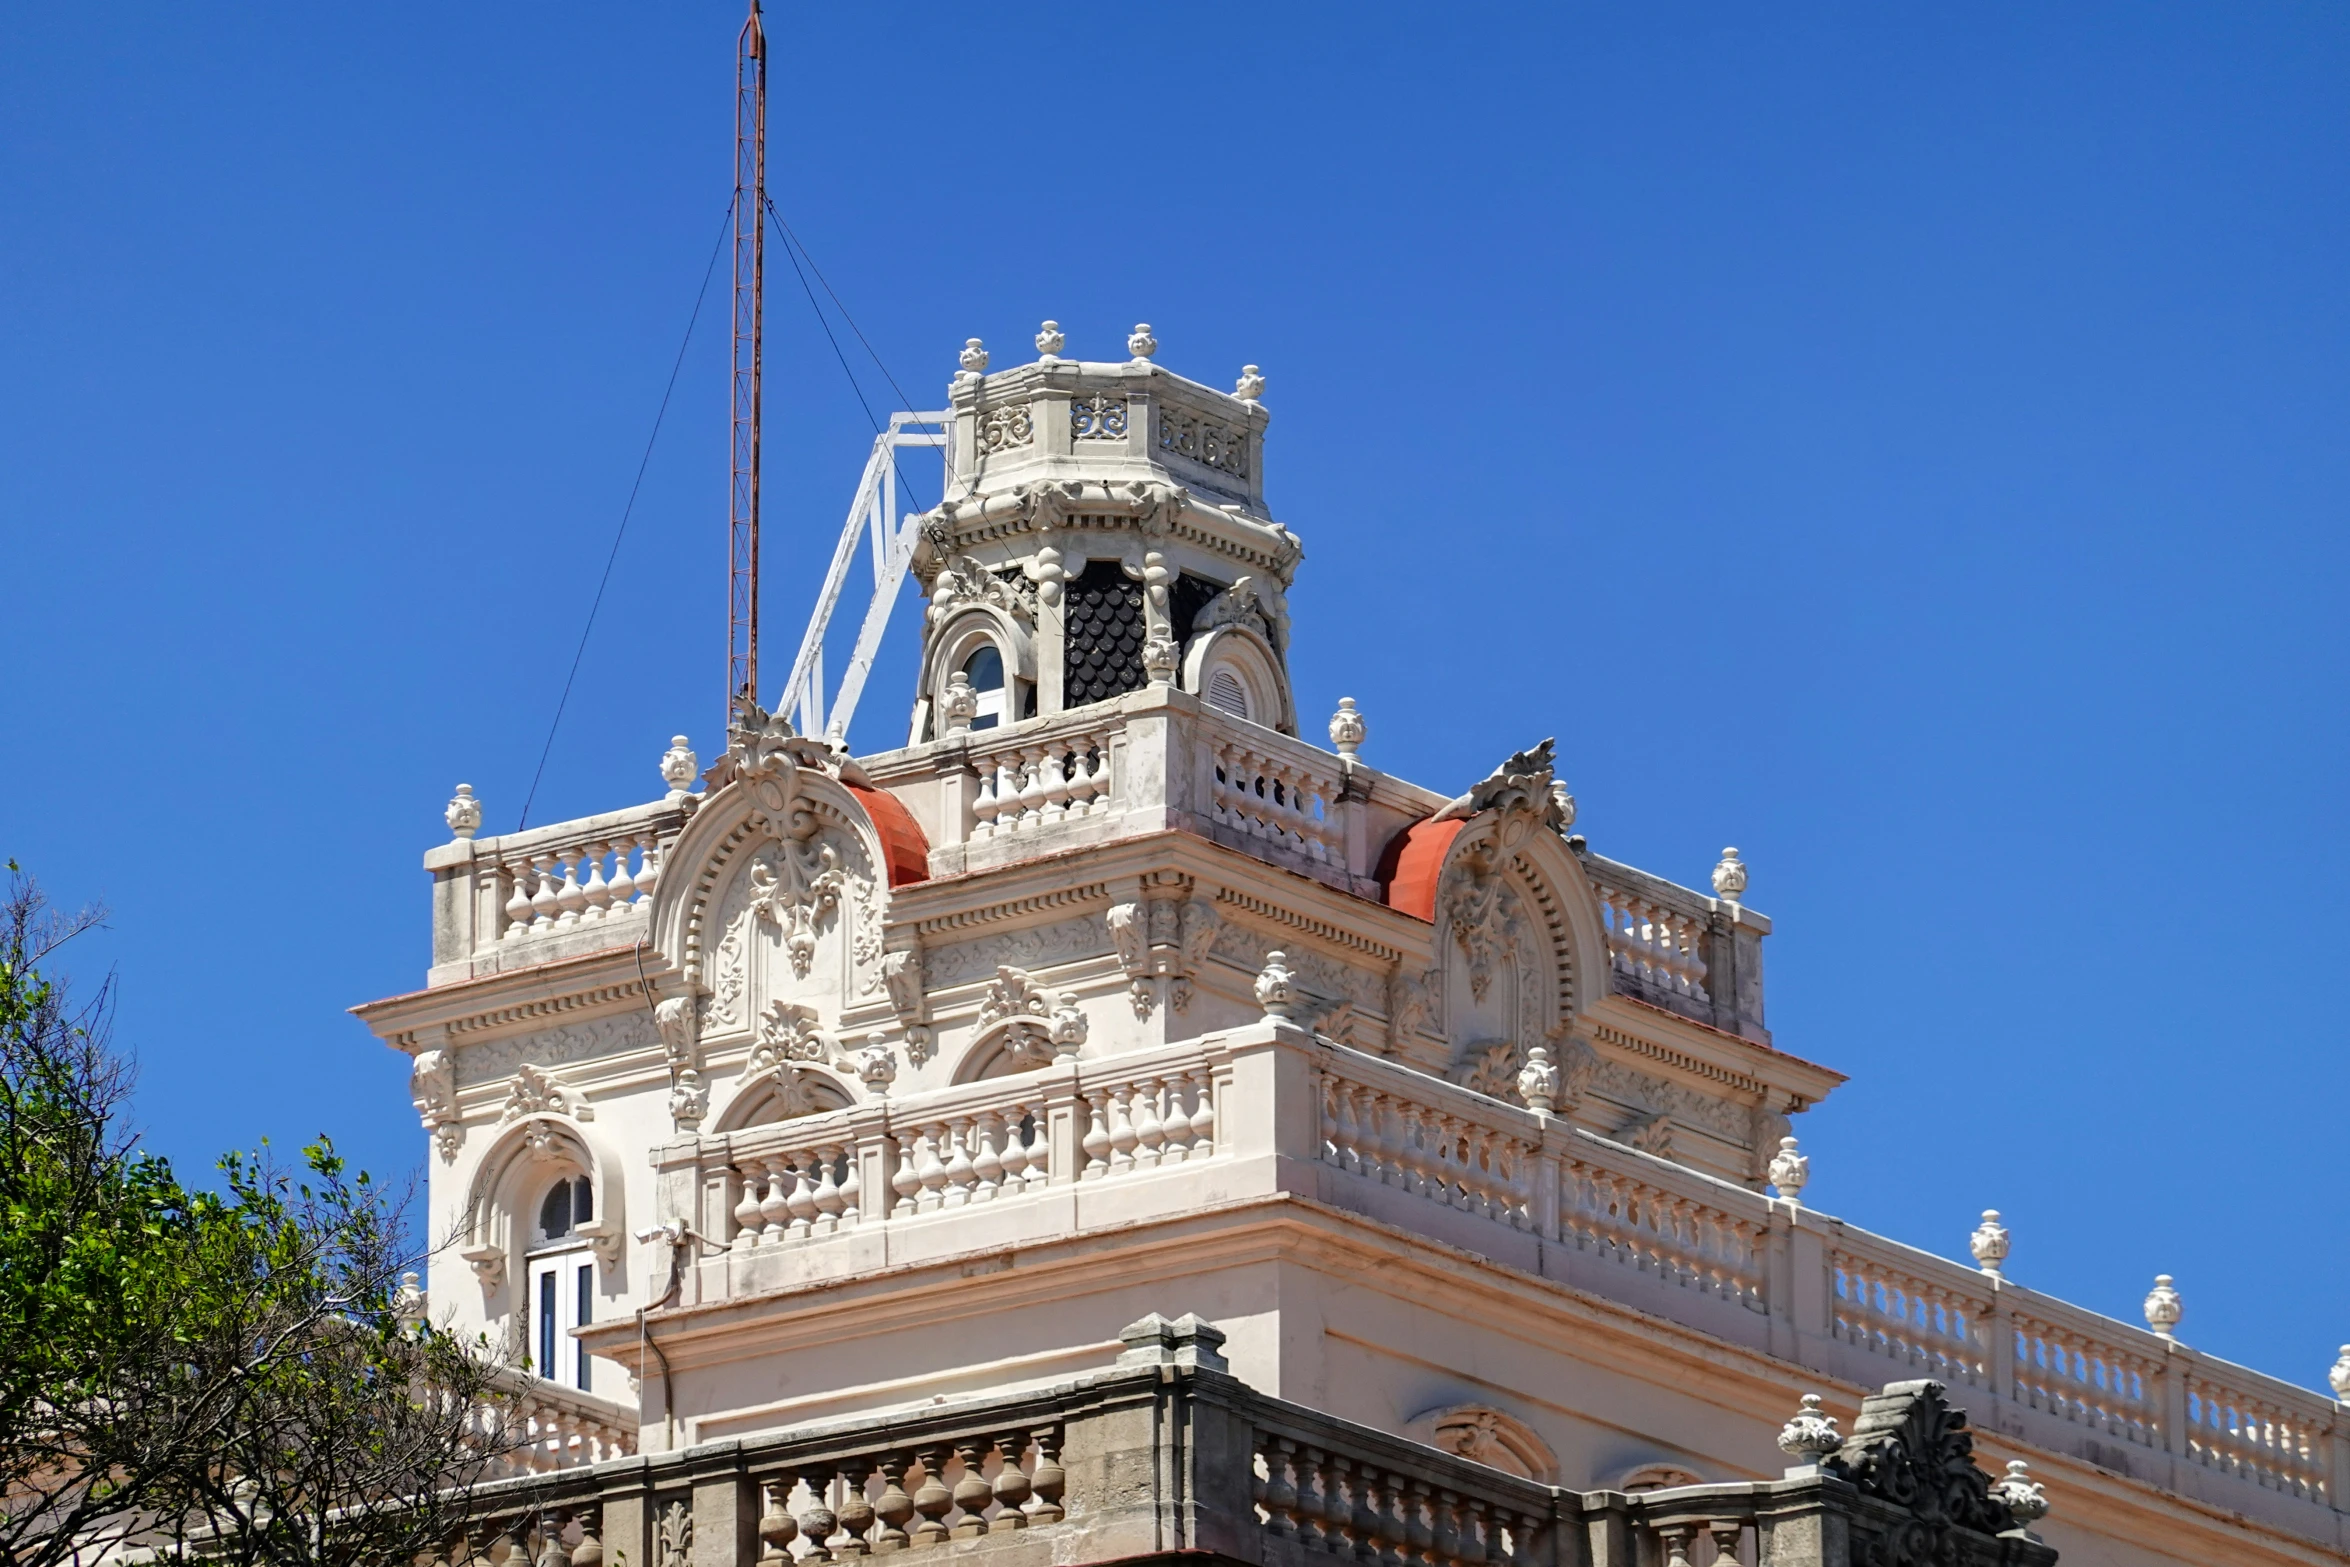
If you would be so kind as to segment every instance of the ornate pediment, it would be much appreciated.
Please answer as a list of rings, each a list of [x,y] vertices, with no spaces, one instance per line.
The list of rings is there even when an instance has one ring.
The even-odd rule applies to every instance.
[[[1919,1380],[1891,1384],[1865,1399],[1849,1436],[1821,1467],[1848,1480],[1866,1495],[1878,1497],[1910,1513],[1914,1538],[1893,1542],[1893,1555],[1902,1563],[1948,1560],[1944,1539],[1954,1527],[1992,1536],[2015,1526],[2010,1509],[1992,1496],[1990,1477],[1975,1465],[1966,1414],[1947,1401],[1942,1383]]]

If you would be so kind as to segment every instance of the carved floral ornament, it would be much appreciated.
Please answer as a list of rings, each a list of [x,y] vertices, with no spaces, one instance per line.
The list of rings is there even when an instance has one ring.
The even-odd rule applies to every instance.
[[[1407,1423],[1406,1433],[1443,1451],[1544,1485],[1554,1482],[1558,1464],[1550,1448],[1528,1425],[1502,1411],[1479,1403],[1425,1411]]]
[[[1105,916],[1113,947],[1129,980],[1130,1001],[1137,1019],[1148,1020],[1164,992],[1171,1008],[1179,1013],[1189,1010],[1195,979],[1223,924],[1213,903],[1202,897],[1178,901],[1174,896],[1135,898],[1112,905]]]
[[[1915,1567],[1954,1559],[1952,1532],[1959,1529],[1994,1536],[2022,1526],[2019,1510],[2038,1518],[2047,1508],[2038,1486],[1994,1488],[1990,1477],[1975,1464],[1966,1413],[1948,1404],[1942,1384],[1922,1380],[1893,1383],[1865,1399],[1850,1436],[1821,1460],[1821,1467],[1907,1513],[1881,1543],[1877,1554],[1894,1567]],[[2011,1506],[2011,1496],[2023,1504],[2021,1510]]]
[[[411,1096],[425,1130],[431,1134],[433,1145],[444,1163],[453,1162],[463,1140],[464,1130],[456,1104],[454,1063],[451,1052],[436,1048],[418,1052],[412,1062]]]
[[[979,1046],[996,1039],[1016,1070],[1042,1066],[1058,1058],[1075,1058],[1086,1041],[1090,1025],[1073,992],[1052,992],[1042,987],[1028,971],[1011,965],[998,965],[996,977],[985,992],[977,1018],[974,1058]]]

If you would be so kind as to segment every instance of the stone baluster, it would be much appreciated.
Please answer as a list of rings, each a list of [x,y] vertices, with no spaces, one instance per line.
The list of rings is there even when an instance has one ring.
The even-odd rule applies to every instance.
[[[1277,1537],[1295,1538],[1298,1532],[1296,1519],[1297,1489],[1290,1477],[1294,1444],[1259,1433],[1256,1438],[1257,1453],[1264,1469],[1263,1480],[1255,1480],[1252,1473],[1252,1498],[1266,1513],[1265,1528]]]
[[[984,1514],[993,1497],[992,1489],[984,1475],[984,1463],[993,1445],[985,1438],[968,1438],[954,1444],[962,1465],[962,1474],[951,1491],[959,1514],[952,1531],[956,1538],[976,1537],[987,1532],[988,1526]]]
[[[787,1163],[779,1157],[762,1161],[764,1186],[759,1206],[762,1219],[761,1244],[775,1244],[784,1238],[792,1217],[788,1195],[791,1177]]]
[[[878,1513],[866,1494],[866,1481],[874,1466],[868,1459],[850,1458],[839,1463],[840,1500],[837,1509],[837,1521],[841,1533],[834,1546],[836,1556],[843,1558],[863,1557],[870,1553],[868,1534]]]
[[[1191,1141],[1190,1158],[1198,1158],[1210,1156],[1215,1149],[1216,1121],[1212,1075],[1206,1067],[1192,1069],[1188,1076],[1193,1085],[1193,1107],[1190,1119]]]
[[[1023,779],[1019,797],[1020,805],[1019,827],[1024,830],[1036,828],[1045,821],[1044,806],[1048,792],[1046,773],[1046,748],[1032,746],[1017,752]]]
[[[838,1228],[845,1230],[855,1228],[861,1217],[861,1181],[855,1144],[834,1144],[826,1154],[828,1169],[834,1178],[834,1186],[840,1197]]]
[[[534,916],[531,897],[534,878],[527,865],[517,862],[502,862],[498,868],[508,883],[509,895],[502,908],[503,918],[502,939],[515,940],[526,933]]]
[[[560,930],[578,925],[585,905],[584,894],[577,878],[577,870],[582,855],[576,850],[564,850],[556,856],[562,871],[561,881],[554,894],[556,907],[555,926]]]
[[[918,1548],[943,1542],[950,1536],[944,1520],[955,1504],[954,1494],[943,1482],[950,1449],[940,1444],[921,1449],[919,1456],[924,1479],[912,1498],[914,1508],[924,1520],[913,1532],[913,1545]]]
[[[1000,1141],[1001,1193],[1007,1196],[1016,1195],[1024,1189],[1030,1154],[1022,1127],[1029,1108],[1025,1104],[1015,1103],[1001,1116],[1002,1132]]]
[[[959,1207],[972,1201],[975,1184],[975,1170],[971,1152],[973,1122],[971,1116],[952,1117],[946,1126],[949,1150],[944,1169],[943,1206]]]
[[[843,1219],[848,1210],[848,1202],[836,1174],[841,1156],[841,1145],[830,1144],[817,1147],[813,1154],[817,1176],[810,1198],[816,1211],[815,1232],[819,1234],[837,1233],[843,1226]]]
[[[787,1240],[802,1240],[811,1234],[817,1213],[813,1179],[808,1169],[808,1154],[801,1153],[778,1159],[773,1167],[783,1188],[783,1199],[788,1217]]]
[[[971,807],[972,822],[971,835],[976,841],[994,836],[996,822],[1002,808],[1000,789],[1000,767],[993,765],[982,765],[978,770],[979,786]]]
[[[790,1484],[788,1477],[781,1481],[761,1482],[762,1512],[756,1529],[762,1546],[757,1567],[789,1567],[793,1559],[790,1547],[799,1532],[797,1523],[788,1510],[787,1501]]]
[[[754,1248],[759,1242],[764,1222],[761,1205],[761,1195],[764,1167],[762,1161],[741,1156],[736,1162],[739,1195],[731,1211],[735,1226],[733,1243]]]
[[[1138,1138],[1131,1114],[1131,1086],[1120,1084],[1110,1091],[1111,1108],[1110,1129],[1111,1146],[1110,1165],[1113,1173],[1124,1173],[1134,1169]]]
[[[892,1217],[909,1216],[917,1211],[917,1203],[924,1190],[923,1178],[918,1167],[921,1145],[919,1130],[908,1128],[895,1132],[896,1151],[890,1183],[897,1198],[889,1210]]]
[[[1062,743],[1054,742],[1037,753],[1036,767],[1039,774],[1040,823],[1048,824],[1066,817],[1070,788],[1063,762],[1064,751]]]
[[[1031,1521],[1024,1509],[1032,1494],[1032,1479],[1022,1464],[1028,1444],[1028,1434],[1025,1429],[1014,1429],[998,1435],[995,1440],[1001,1464],[990,1488],[998,1510],[989,1527],[991,1533],[1006,1533],[1026,1527]]]
[[[1042,1524],[1061,1520],[1066,1514],[1062,1501],[1066,1485],[1066,1474],[1061,1461],[1061,1434],[1058,1428],[1046,1426],[1033,1429],[1029,1434],[1036,1451],[1035,1465],[1029,1473],[1031,1496],[1024,1509],[1033,1523]]]
[[[534,882],[530,903],[532,911],[531,930],[535,932],[553,928],[558,909],[556,885],[553,875],[555,860],[551,854],[539,853],[531,856],[529,862]]]
[[[640,840],[643,845],[642,859],[635,877],[635,889],[638,896],[649,906],[657,887],[665,851],[656,837],[648,835]]]
[[[999,1196],[1003,1188],[1004,1169],[1002,1155],[1002,1116],[995,1111],[982,1111],[971,1121],[972,1159],[972,1185],[970,1201],[974,1203],[990,1202]]]
[[[1103,1090],[1088,1091],[1084,1096],[1088,1123],[1080,1144],[1087,1160],[1079,1176],[1083,1180],[1097,1180],[1109,1174],[1109,1157],[1113,1147],[1105,1110],[1106,1096]]]
[[[923,1188],[917,1207],[918,1212],[936,1211],[948,1205],[947,1191],[950,1180],[946,1150],[942,1146],[950,1131],[944,1122],[932,1122],[921,1127],[918,1168]]]
[[[872,1505],[879,1527],[874,1542],[875,1554],[886,1554],[908,1547],[909,1539],[905,1526],[915,1515],[914,1499],[904,1488],[903,1483],[911,1455],[894,1451],[879,1458],[877,1467],[883,1481],[881,1494]]]
[[[1362,1173],[1360,1130],[1353,1108],[1355,1093],[1354,1086],[1331,1076],[1324,1077],[1326,1159],[1341,1169],[1355,1173]]]
[[[581,920],[586,921],[602,920],[605,916],[610,902],[610,889],[604,874],[604,862],[610,851],[609,842],[597,841],[586,845],[583,863],[587,866],[588,874],[581,889],[582,901]]]
[[[1153,1078],[1137,1083],[1134,1101],[1135,1163],[1137,1168],[1146,1169],[1159,1165],[1165,1134],[1157,1103],[1163,1090],[1163,1080]]]
[[[613,842],[613,866],[606,884],[608,914],[616,916],[627,912],[633,907],[636,891],[632,867],[633,859],[642,840],[638,834],[618,836]]]
[[[801,1563],[830,1561],[835,1558],[830,1543],[839,1526],[839,1516],[830,1503],[832,1473],[828,1467],[812,1466],[800,1471],[798,1477],[810,1493],[810,1504],[798,1516],[802,1540],[807,1549],[800,1559]]]

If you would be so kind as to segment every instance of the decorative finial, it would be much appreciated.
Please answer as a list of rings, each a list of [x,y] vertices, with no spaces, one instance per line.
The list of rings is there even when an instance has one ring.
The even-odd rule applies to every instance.
[[[687,1132],[695,1129],[706,1116],[709,1102],[708,1090],[698,1071],[689,1066],[678,1070],[669,1095],[669,1110],[678,1128]]]
[[[470,784],[461,783],[456,786],[454,795],[445,808],[444,816],[455,840],[471,840],[476,834],[482,822],[481,803],[475,798]]]
[[[1517,1085],[1519,1093],[1530,1109],[1545,1115],[1552,1114],[1561,1085],[1561,1074],[1547,1046],[1537,1043],[1529,1047],[1526,1064],[1518,1074]]]
[[[687,735],[673,735],[669,749],[662,755],[659,766],[660,775],[670,786],[666,801],[672,805],[684,804],[691,799],[690,788],[699,771],[698,757],[690,747]]]
[[[1049,361],[1057,357],[1065,345],[1065,337],[1055,320],[1046,320],[1034,339],[1036,347],[1042,359]]]
[[[1799,1410],[1784,1426],[1777,1440],[1780,1450],[1801,1464],[1815,1464],[1822,1458],[1837,1451],[1843,1443],[1836,1418],[1824,1414],[1820,1395],[1807,1393],[1801,1396]]]
[[[1360,748],[1367,736],[1367,725],[1352,697],[1341,697],[1338,702],[1338,708],[1329,721],[1328,734],[1339,756],[1350,762],[1356,759]]]
[[[868,1090],[877,1095],[886,1094],[889,1085],[895,1080],[898,1070],[895,1050],[891,1046],[886,1030],[874,1030],[868,1034],[866,1044],[854,1053],[856,1071]]]
[[[1554,778],[1550,788],[1551,797],[1559,815],[1558,830],[1563,833],[1574,824],[1577,814],[1577,803],[1564,781]]]
[[[2339,1359],[2330,1369],[2328,1376],[2330,1385],[2339,1401],[2350,1402],[2350,1344],[2341,1346]]]
[[[973,375],[983,374],[988,367],[990,356],[979,337],[969,338],[959,356],[959,363],[964,371]]]
[[[1798,1138],[1787,1136],[1780,1140],[1779,1149],[1768,1165],[1766,1175],[1781,1197],[1793,1204],[1799,1202],[1801,1192],[1808,1181],[1809,1158],[1799,1151]]]
[[[2049,1507],[2043,1484],[2028,1477],[2028,1463],[2022,1460],[2012,1460],[2007,1463],[2005,1476],[1993,1482],[1989,1488],[1990,1499],[2006,1508],[2018,1529],[2027,1530],[2031,1524],[2047,1514]]]
[[[415,1271],[404,1271],[400,1276],[400,1283],[394,1292],[391,1305],[394,1318],[402,1327],[412,1333],[421,1330],[427,1323],[429,1314],[428,1297],[420,1282],[420,1275]]]
[[[2175,1339],[2175,1329],[2183,1315],[2183,1302],[2171,1275],[2158,1275],[2153,1288],[2145,1299],[2143,1306],[2145,1318],[2150,1328],[2165,1339]]]
[[[1286,965],[1286,953],[1280,950],[1268,951],[1265,963],[1255,981],[1254,993],[1267,1019],[1289,1021],[1296,998],[1294,976]]]
[[[1058,996],[1051,1015],[1050,1034],[1056,1058],[1074,1060],[1080,1053],[1089,1033],[1089,1021],[1074,992],[1062,992]]]
[[[965,733],[970,730],[978,710],[978,694],[964,671],[956,670],[950,674],[946,691],[941,700],[942,729],[945,734],[952,735]]]
[[[1235,385],[1235,395],[1242,400],[1254,402],[1262,398],[1266,385],[1266,379],[1257,365],[1245,365]]]
[[[1739,903],[1748,884],[1748,867],[1740,860],[1740,851],[1735,847],[1724,847],[1720,861],[1712,872],[1711,881],[1718,897],[1727,902]]]
[[[2010,1251],[2010,1232],[2001,1224],[1998,1210],[1983,1210],[1981,1225],[1970,1236],[1970,1251],[1983,1271],[1995,1278],[2002,1277],[2002,1265]]]
[[[1159,346],[1147,323],[1138,323],[1126,342],[1129,352],[1136,361],[1146,361],[1152,358]]]

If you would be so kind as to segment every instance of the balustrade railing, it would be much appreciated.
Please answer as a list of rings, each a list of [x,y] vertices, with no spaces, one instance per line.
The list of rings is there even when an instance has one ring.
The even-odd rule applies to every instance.
[[[1624,983],[1618,987],[1709,1004],[1704,946],[1709,910],[1692,896],[1688,901],[1650,891],[1637,891],[1594,880],[1614,973]]]
[[[1042,732],[1008,734],[1004,739],[975,743],[969,760],[980,781],[970,808],[969,837],[976,841],[1034,831],[1065,821],[1110,813],[1120,804],[1114,797],[1111,743],[1118,726],[1115,713],[1047,725]]]
[[[1209,764],[1212,781],[1210,819],[1245,836],[1321,863],[1345,863],[1346,842],[1337,814],[1341,776],[1338,758],[1268,730],[1237,726],[1203,728],[1199,742]]]
[[[751,1257],[881,1223],[908,1223],[948,1209],[970,1211],[1211,1159],[1285,1155],[1250,1165],[1278,1187],[1299,1167],[1324,1171],[1312,1194],[1522,1268],[1530,1268],[1853,1381],[1933,1378],[1962,1399],[2017,1412],[1984,1423],[2059,1442],[2069,1430],[2281,1495],[2333,1506],[2338,1465],[2350,1464],[2350,1431],[2327,1399],[1969,1268],[1362,1052],[1269,1026],[1118,1057],[1062,1062],[950,1089],[702,1139],[696,1155],[726,1193],[724,1213],[709,1220]],[[1181,1181],[1164,1188],[1169,1212],[1190,1212],[1200,1193]],[[934,1231],[938,1247],[972,1244],[968,1225]],[[1129,1202],[1114,1210],[1122,1224],[1149,1210]]]
[[[519,1372],[506,1385],[515,1403],[501,1418],[493,1411],[484,1411],[503,1420],[503,1433],[489,1433],[503,1449],[493,1468],[504,1474],[547,1474],[636,1454],[638,1425],[637,1410]]]
[[[543,939],[612,930],[611,945],[635,940],[658,885],[665,853],[686,819],[688,808],[663,800],[630,809],[495,837],[455,841],[429,853],[426,862],[436,877],[435,964],[485,958],[494,969],[516,950],[535,952]]]
[[[650,829],[604,833],[579,842],[502,852],[494,863],[503,898],[498,940],[515,941],[620,919],[648,907],[660,873],[660,840]]]

